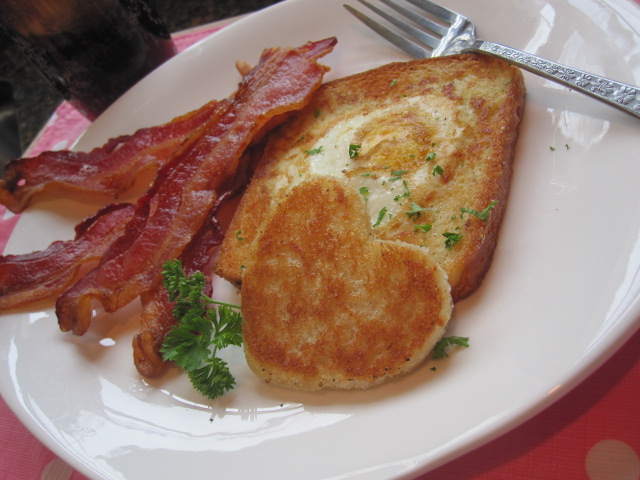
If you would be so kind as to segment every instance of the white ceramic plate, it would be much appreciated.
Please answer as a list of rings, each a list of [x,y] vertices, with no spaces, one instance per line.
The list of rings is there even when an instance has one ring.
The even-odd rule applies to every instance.
[[[184,376],[174,372],[160,381],[148,382],[138,376],[132,363],[130,340],[136,329],[137,304],[113,316],[96,318],[89,333],[80,338],[60,333],[50,305],[34,307],[34,311],[4,315],[0,324],[0,386],[2,395],[21,420],[48,446],[89,477],[97,479],[250,478],[306,479],[347,478],[370,479],[412,477],[450,460],[509,430],[558,399],[604,361],[639,326],[640,292],[640,160],[640,120],[526,73],[528,96],[508,208],[493,265],[480,291],[457,306],[449,334],[469,336],[472,346],[437,364],[434,372],[429,364],[400,380],[366,392],[308,394],[294,393],[260,384],[246,368],[240,349],[229,354],[240,387],[219,401],[207,401],[192,391]],[[232,67],[236,58],[255,62],[264,46],[301,44],[308,40],[337,35],[340,44],[324,62],[332,67],[329,79],[406,57],[362,26],[342,9],[343,0],[290,0],[249,17],[178,56],[134,88],[92,125],[77,146],[82,149],[98,145],[109,137],[163,121],[233,91],[239,78]],[[476,20],[480,36],[640,86],[640,8],[630,0],[442,0],[447,5]],[[72,226],[96,206],[60,200],[40,203],[22,217],[6,251],[16,253],[44,248],[50,241],[72,237]]]

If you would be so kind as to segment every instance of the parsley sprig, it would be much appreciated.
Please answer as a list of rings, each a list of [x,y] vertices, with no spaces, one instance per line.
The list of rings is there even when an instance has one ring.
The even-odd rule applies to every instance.
[[[376,221],[373,225],[372,227],[374,228],[379,226],[383,220],[388,210],[386,207],[381,207],[383,208],[379,211],[378,216]]]
[[[209,398],[216,398],[235,387],[235,380],[230,371],[227,363],[217,356],[218,351],[230,345],[240,346],[242,342],[241,326],[242,318],[238,306],[214,300],[202,293],[205,286],[205,278],[203,272],[197,272],[187,277],[179,260],[170,260],[163,265],[163,282],[169,296],[170,301],[175,302],[173,314],[178,323],[168,333],[160,350],[165,361],[173,361],[180,367],[187,371],[190,380],[195,389]]]
[[[458,233],[452,232],[445,232],[442,234],[445,238],[445,249],[449,249],[456,245],[463,237],[463,235]]]
[[[459,210],[461,211],[460,218],[463,218],[463,215],[466,213],[473,215],[482,220],[487,220],[490,212],[498,203],[498,201],[494,200],[483,210],[481,212],[474,209],[463,207]]]
[[[358,157],[361,148],[361,144],[351,144],[350,143],[348,153],[349,151],[349,157],[350,159],[354,159]]]
[[[411,209],[407,211],[405,211],[406,215],[410,218],[416,218],[421,216],[422,212],[433,212],[437,213],[440,211],[434,209],[424,208],[412,201],[411,205]]]
[[[319,146],[319,147],[312,149],[303,151],[308,155],[313,155],[320,154],[323,150],[323,146]]]
[[[444,358],[449,356],[446,350],[448,346],[454,346],[469,347],[469,337],[451,336],[449,337],[443,337],[435,344],[432,355],[432,359],[439,359]]]

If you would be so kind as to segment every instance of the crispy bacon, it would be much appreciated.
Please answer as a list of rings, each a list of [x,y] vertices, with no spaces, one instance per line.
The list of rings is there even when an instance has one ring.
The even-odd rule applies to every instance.
[[[175,118],[169,122],[162,125],[140,129],[132,135],[124,135],[111,139],[104,145],[89,152],[77,152],[66,150],[44,152],[37,156],[12,160],[5,168],[4,178],[0,180],[0,202],[15,213],[23,211],[33,200],[47,192],[75,192],[107,196],[114,198],[130,189],[136,176],[147,170],[156,170],[170,158],[171,153],[199,126],[214,112],[217,102],[211,101],[198,109]]]
[[[91,300],[98,300],[107,312],[114,312],[138,296],[154,289],[160,283],[162,266],[167,259],[179,257],[206,220],[218,197],[217,191],[236,173],[240,157],[253,138],[272,117],[306,106],[314,92],[320,85],[326,68],[317,64],[314,60],[331,51],[337,40],[329,39],[292,49],[269,49],[264,52],[258,65],[244,77],[235,95],[216,104],[214,112],[202,126],[178,148],[169,162],[160,169],[153,186],[137,203],[134,215],[127,225],[124,235],[114,242],[102,258],[99,265],[63,294],[55,305],[61,330],[83,335],[91,323]]]
[[[160,349],[167,334],[176,322],[172,312],[173,306],[163,285],[159,283],[149,291],[141,294],[142,308],[140,331],[132,340],[134,363],[139,373],[148,378],[154,378],[163,374],[167,367],[167,363],[163,360]],[[204,225],[184,252],[181,258],[185,274],[189,275],[197,271],[205,271],[210,261],[212,251],[222,242],[223,234],[214,216],[211,216],[211,220]],[[209,291],[204,293],[211,294],[211,283],[207,287]]]
[[[114,239],[123,233],[124,227],[133,214],[134,208],[131,204],[114,204],[100,210],[97,214],[86,219],[75,227],[75,240],[53,242],[46,250],[20,255],[8,255],[0,257],[0,311],[58,296],[71,284],[82,266],[91,262],[96,262],[107,249]]]
[[[167,293],[162,284],[158,284],[148,292],[141,295],[143,308],[141,316],[139,333],[132,340],[134,363],[139,373],[148,378],[154,378],[163,374],[168,366],[162,357],[160,350],[166,335],[175,324],[175,320],[172,312],[173,304],[169,301]],[[212,256],[215,248],[221,244],[224,236],[223,230],[216,218],[219,210],[226,200],[233,197],[246,185],[263,149],[259,145],[252,148],[243,155],[238,172],[230,179],[232,183],[222,189],[225,193],[220,195],[209,215],[209,218],[180,256],[186,276],[198,271],[209,273]],[[212,284],[208,282],[204,293],[208,295],[212,294]],[[210,275],[205,278],[210,279]]]

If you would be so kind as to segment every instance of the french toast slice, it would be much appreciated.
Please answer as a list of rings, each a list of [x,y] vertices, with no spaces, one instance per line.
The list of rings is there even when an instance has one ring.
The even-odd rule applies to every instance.
[[[326,83],[315,94],[311,103],[278,129],[270,139],[248,187],[241,200],[222,245],[215,269],[217,274],[237,285],[243,284],[243,269],[265,224],[293,186],[314,176],[327,175],[343,178],[365,198],[371,222],[378,237],[425,247],[449,276],[454,302],[468,296],[479,286],[491,262],[510,184],[514,151],[524,104],[525,90],[521,71],[497,59],[473,53],[391,64]],[[314,203],[315,199],[309,195],[307,202]]]
[[[244,269],[241,293],[243,320],[243,343],[248,364],[257,376],[272,384],[302,390],[367,388],[409,371],[422,362],[443,334],[452,311],[449,283],[444,272],[423,248],[402,242],[379,240],[373,232],[362,196],[350,187],[345,179],[322,176],[314,176],[292,189],[284,196],[267,222]]]

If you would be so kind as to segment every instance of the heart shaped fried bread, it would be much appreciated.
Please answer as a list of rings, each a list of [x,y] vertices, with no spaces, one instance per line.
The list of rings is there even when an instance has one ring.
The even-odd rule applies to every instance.
[[[304,182],[292,189],[279,205],[259,237],[254,253],[244,268],[242,297],[244,349],[249,366],[260,377],[270,383],[300,390],[367,388],[408,371],[422,362],[442,335],[452,313],[452,302],[446,274],[423,248],[401,242],[381,240],[377,238],[371,225],[363,197],[340,179],[320,176]]]

